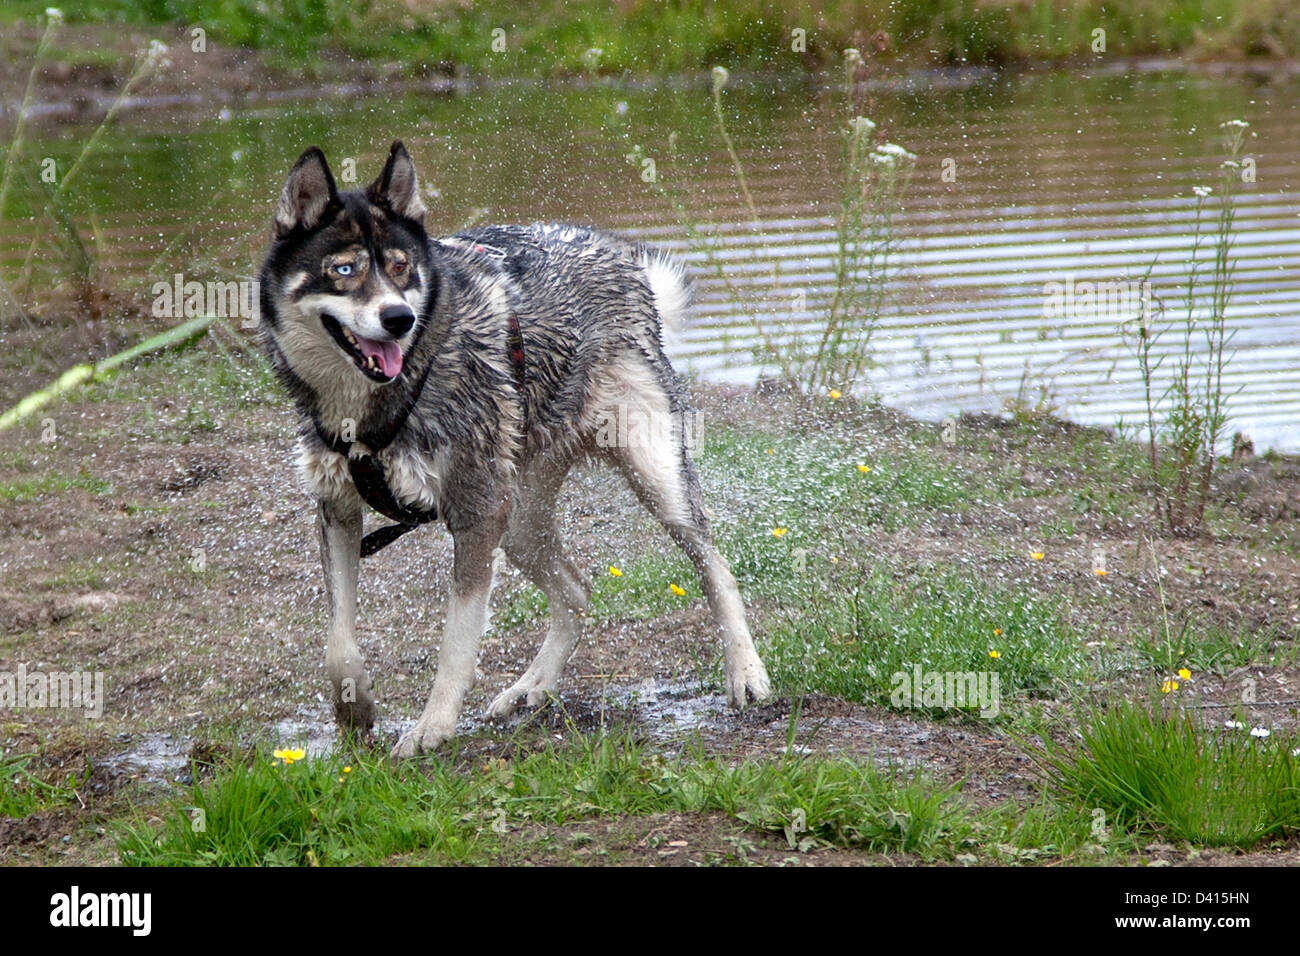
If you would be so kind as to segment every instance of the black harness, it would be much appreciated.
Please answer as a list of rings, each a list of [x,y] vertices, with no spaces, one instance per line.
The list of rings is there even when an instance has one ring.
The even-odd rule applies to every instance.
[[[392,442],[407,420],[422,389],[423,381],[410,405],[378,435],[369,443],[361,444],[363,451],[353,454],[354,447],[359,443],[328,435],[318,421],[312,420],[317,434],[326,447],[346,458],[351,477],[359,495],[371,508],[396,522],[371,532],[362,539],[360,556],[365,559],[421,525],[438,519],[437,508],[423,509],[412,508],[397,501],[389,486],[383,464],[377,454]],[[511,311],[507,316],[507,344],[515,386],[523,403],[524,422],[526,428],[528,413],[525,385],[525,359],[521,329],[516,315]]]

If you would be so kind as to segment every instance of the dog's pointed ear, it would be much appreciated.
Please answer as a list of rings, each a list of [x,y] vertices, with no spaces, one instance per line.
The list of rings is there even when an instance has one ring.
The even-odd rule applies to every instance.
[[[295,163],[282,190],[274,215],[273,228],[276,239],[283,238],[297,228],[310,229],[317,225],[330,205],[338,201],[336,185],[323,153],[318,147],[311,147],[304,152]]]
[[[414,164],[401,141],[395,141],[392,145],[388,159],[382,174],[367,190],[367,197],[377,205],[386,206],[397,214],[413,220],[423,225],[427,210],[422,200]]]

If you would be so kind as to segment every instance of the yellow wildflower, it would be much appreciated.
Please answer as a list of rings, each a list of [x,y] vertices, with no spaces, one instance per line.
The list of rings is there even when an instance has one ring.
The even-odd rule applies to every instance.
[[[864,473],[869,473],[871,470],[870,466],[863,464],[858,464],[857,468],[860,472]]]
[[[620,577],[624,574],[618,567],[614,566],[609,566],[609,574],[614,577]]]
[[[686,590],[674,583],[670,583],[669,587],[672,593],[679,597],[686,595]]]
[[[841,398],[842,394],[839,390],[835,389],[830,389],[828,393],[829,397],[833,400],[837,400]]]
[[[294,761],[304,759],[306,755],[305,749],[277,749],[272,751],[274,758],[283,760],[285,765],[291,765]]]
[[[1161,689],[1163,693],[1167,694],[1177,690],[1180,686],[1178,682],[1172,679],[1166,679],[1162,684]]]
[[[1029,556],[1034,560],[1043,560],[1044,556],[1044,552],[1030,552]]]
[[[783,527],[772,528],[771,533],[773,537],[780,538],[786,534],[788,529]]]
[[[1191,680],[1192,674],[1189,669],[1185,668],[1180,668],[1177,673],[1179,677],[1186,681],[1187,680]]]
[[[999,659],[1001,656],[1000,652],[996,650],[989,650],[989,657],[992,659]]]

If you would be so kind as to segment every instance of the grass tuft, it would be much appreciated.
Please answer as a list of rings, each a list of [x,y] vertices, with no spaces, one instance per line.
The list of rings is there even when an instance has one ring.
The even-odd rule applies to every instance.
[[[1258,740],[1243,729],[1206,730],[1187,710],[1154,710],[1142,703],[1124,702],[1088,713],[1082,718],[1079,740],[1063,745],[1045,737],[1037,755],[1048,787],[1061,798],[1088,808],[1101,808],[1116,825],[1198,845],[1229,846],[1247,850],[1265,840],[1289,837],[1300,829],[1300,758],[1296,757],[1295,742],[1276,735]]]

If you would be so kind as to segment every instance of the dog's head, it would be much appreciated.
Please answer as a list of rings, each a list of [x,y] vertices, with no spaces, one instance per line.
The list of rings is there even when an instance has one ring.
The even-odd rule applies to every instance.
[[[425,210],[412,160],[400,141],[394,143],[381,175],[365,189],[339,191],[322,151],[314,146],[303,153],[291,169],[275,208],[272,243],[262,275],[264,333],[270,336],[293,373],[308,381],[349,375],[376,386],[388,385],[401,375],[405,358],[425,318],[434,281],[424,223]]]

